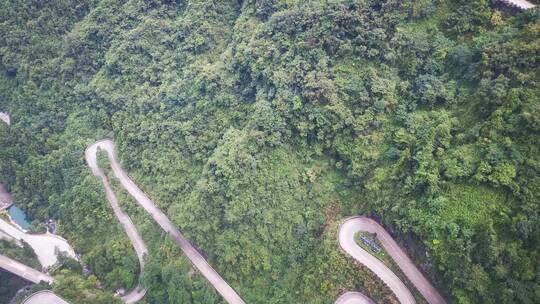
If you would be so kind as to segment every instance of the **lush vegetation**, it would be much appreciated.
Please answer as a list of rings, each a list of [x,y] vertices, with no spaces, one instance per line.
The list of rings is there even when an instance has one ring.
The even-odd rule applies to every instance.
[[[100,181],[91,175],[83,160],[84,147],[98,138],[114,137],[124,167],[210,260],[248,303],[332,303],[343,290],[362,290],[379,301],[396,301],[373,276],[339,251],[335,236],[341,218],[360,213],[374,216],[404,241],[417,262],[428,266],[429,275],[451,301],[458,303],[540,303],[540,145],[539,59],[540,23],[536,12],[505,11],[500,4],[485,0],[428,1],[354,0],[142,1],[23,1],[11,0],[0,3],[0,110],[12,113],[12,127],[0,126],[0,181],[10,189],[19,204],[34,218],[54,217],[94,274],[86,278],[73,269],[60,269],[55,289],[70,300],[109,303],[111,292],[120,287],[131,288],[136,282],[139,268],[135,254],[105,199]],[[147,303],[209,303],[221,301],[201,277],[194,274],[178,250],[124,194],[122,202],[141,228],[151,252],[143,283],[149,287]],[[82,291],[87,290],[91,298],[80,299]]]
[[[0,239],[0,250],[1,254],[18,261],[24,264],[37,269],[41,269],[42,267],[35,254],[33,250],[27,243],[23,241],[19,244],[12,240]]]

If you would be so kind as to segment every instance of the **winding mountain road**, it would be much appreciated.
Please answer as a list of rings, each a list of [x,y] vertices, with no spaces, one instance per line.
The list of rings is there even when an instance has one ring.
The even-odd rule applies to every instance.
[[[393,292],[402,304],[411,304],[415,303],[414,297],[402,281],[383,263],[358,245],[355,240],[355,235],[357,232],[364,231],[375,234],[386,251],[411,282],[426,300],[429,304],[446,304],[445,300],[417,268],[410,259],[382,226],[372,219],[366,217],[361,216],[350,218],[344,221],[341,226],[339,232],[339,242],[342,249],[358,261],[374,272]],[[366,303],[357,298],[356,300],[342,303]]]
[[[141,274],[144,270],[145,260],[148,251],[142,239],[135,226],[127,214],[121,209],[116,196],[106,176],[97,163],[97,154],[101,149],[107,153],[113,173],[125,189],[154,219],[162,229],[172,236],[189,260],[201,273],[229,304],[246,304],[240,297],[189,242],[168,218],[133,181],[117,162],[113,141],[106,138],[89,146],[85,152],[86,161],[93,174],[101,179],[106,193],[107,198],[113,209],[115,215],[124,228],[137,254],[140,264]],[[370,218],[360,216],[350,218],[344,221],[339,230],[339,243],[343,250],[375,273],[390,289],[402,304],[415,304],[415,299],[403,282],[382,262],[359,246],[355,240],[355,233],[364,231],[376,234],[383,247],[429,304],[446,304],[445,300],[416,267],[410,259],[382,226]],[[53,283],[53,278],[47,275],[0,254],[0,267],[35,283],[42,281]],[[45,291],[36,293],[25,300],[24,304],[68,304],[51,292]],[[335,304],[375,304],[370,298],[358,292],[346,292],[337,299]],[[124,302],[129,304],[137,302],[144,297],[146,291],[139,282],[136,288],[122,298]],[[0,112],[0,119],[9,125],[11,120],[8,114]]]
[[[190,261],[228,303],[233,304],[243,304],[245,303],[235,291],[208,263],[205,259],[189,242],[169,219],[132,180],[121,167],[116,158],[114,146],[112,140],[106,139],[97,142],[88,147],[85,154],[86,160],[94,175],[101,176],[105,176],[103,172],[97,163],[97,152],[101,150],[105,151],[108,155],[113,173],[125,189],[135,200],[140,205],[150,214],[161,228],[174,238],[176,242]],[[103,184],[108,184],[107,180],[102,178]]]
[[[85,158],[94,175],[100,178],[105,189],[106,196],[113,210],[115,215],[124,228],[136,252],[139,262],[141,275],[143,273],[145,264],[145,259],[148,252],[147,248],[137,229],[130,218],[121,208],[116,195],[109,182],[107,177],[97,165],[96,157],[98,145],[95,144],[88,147],[85,152]],[[124,302],[129,304],[137,302],[144,297],[146,293],[146,289],[139,283],[134,289],[121,298]]]

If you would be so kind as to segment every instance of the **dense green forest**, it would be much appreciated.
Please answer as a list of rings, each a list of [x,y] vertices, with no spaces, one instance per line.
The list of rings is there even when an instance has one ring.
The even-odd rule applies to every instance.
[[[133,287],[139,274],[136,255],[106,200],[100,181],[90,174],[83,157],[85,147],[97,139],[114,138],[124,167],[248,303],[332,303],[344,290],[359,290],[384,303],[396,303],[383,284],[339,250],[336,238],[339,221],[350,215],[367,214],[381,221],[403,244],[449,301],[457,303],[540,303],[540,89],[539,85],[540,21],[537,9],[520,12],[490,0],[282,0],[210,1],[125,0],[56,1],[6,0],[0,2],[0,110],[11,113],[12,126],[0,125],[0,180],[33,219],[56,218],[62,234],[71,242],[93,274],[85,278],[77,267],[57,270],[55,291],[75,303],[112,303],[115,289]],[[223,303],[220,298],[148,216],[123,193],[122,202],[151,249],[143,282],[149,289],[145,303]]]

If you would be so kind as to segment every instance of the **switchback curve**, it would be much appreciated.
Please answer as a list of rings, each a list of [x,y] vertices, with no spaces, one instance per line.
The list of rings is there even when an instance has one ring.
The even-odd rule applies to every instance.
[[[94,175],[100,178],[105,189],[106,196],[112,208],[114,213],[118,220],[122,225],[132,244],[136,252],[139,262],[141,275],[143,273],[145,264],[145,259],[148,252],[147,248],[137,229],[130,218],[121,208],[115,193],[110,184],[107,177],[97,165],[96,158],[98,145],[92,145],[86,149],[85,154],[86,160]],[[138,301],[144,297],[146,293],[146,289],[139,283],[135,288],[127,294],[122,297],[122,300],[126,303],[130,304]]]
[[[133,181],[121,167],[117,160],[114,147],[113,141],[109,139],[105,139],[97,142],[88,147],[85,154],[86,160],[94,175],[104,175],[103,171],[99,167],[97,163],[97,155],[98,149],[105,151],[108,155],[113,173],[127,192],[134,198],[136,202],[148,212],[162,229],[172,236],[189,260],[229,304],[246,304],[236,292],[208,263],[205,259],[189,242],[169,219],[154,203]],[[103,183],[108,182],[102,178]]]
[[[415,299],[402,281],[382,262],[359,246],[354,239],[357,232],[364,231],[375,234],[383,247],[406,276],[426,300],[429,304],[446,304],[445,300],[417,268],[410,259],[382,226],[372,219],[362,216],[346,219],[341,225],[339,231],[339,242],[342,249],[358,261],[374,272],[393,292],[402,304],[411,304],[415,303]],[[350,303],[363,303],[361,302],[347,302]]]

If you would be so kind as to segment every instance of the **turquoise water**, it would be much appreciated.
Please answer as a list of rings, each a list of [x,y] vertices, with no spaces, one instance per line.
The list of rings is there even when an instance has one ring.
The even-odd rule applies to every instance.
[[[12,219],[21,227],[26,230],[30,228],[30,223],[29,223],[23,210],[22,210],[15,205],[13,203],[7,210]]]

